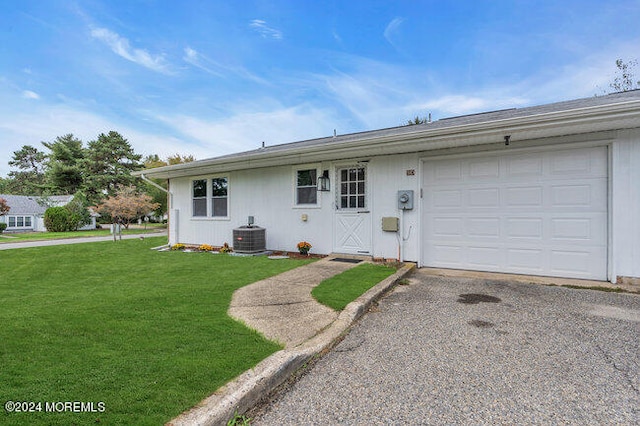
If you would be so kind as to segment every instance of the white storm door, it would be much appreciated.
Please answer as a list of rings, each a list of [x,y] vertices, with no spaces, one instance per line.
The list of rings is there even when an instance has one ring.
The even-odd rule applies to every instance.
[[[336,207],[334,221],[334,252],[349,254],[371,254],[371,216],[368,205],[367,184],[367,170],[365,166],[359,165],[350,167],[339,168],[336,172]]]

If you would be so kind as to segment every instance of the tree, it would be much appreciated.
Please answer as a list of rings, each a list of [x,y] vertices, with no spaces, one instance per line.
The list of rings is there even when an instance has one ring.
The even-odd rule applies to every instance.
[[[113,223],[122,224],[128,229],[129,224],[134,220],[151,212],[158,207],[157,203],[154,203],[149,195],[140,193],[134,185],[128,186],[120,186],[114,195],[108,197],[99,205],[95,208],[99,211],[109,215],[112,219]]]
[[[69,211],[70,215],[70,222],[72,230],[76,230],[81,227],[90,223],[91,223],[91,215],[88,208],[88,202],[85,195],[81,192],[77,192],[72,199],[65,207]]]
[[[120,186],[128,186],[136,184],[136,179],[130,173],[142,168],[141,155],[136,154],[127,140],[117,132],[111,131],[106,135],[101,133],[96,140],[89,142],[85,157],[82,161],[82,169],[85,177],[83,187],[87,197],[91,203],[98,203],[106,196],[113,197]]]
[[[166,161],[168,165],[171,165],[187,163],[195,161],[195,157],[192,155],[188,155],[182,156],[179,154],[173,154],[175,155],[168,156]]]
[[[57,137],[54,142],[42,142],[43,145],[50,150],[48,165],[46,172],[46,177],[47,183],[53,194],[75,194],[82,185],[83,181],[81,163],[85,156],[85,152],[82,141],[76,138],[71,134]]]
[[[637,60],[633,60],[625,62],[621,59],[617,59],[616,62],[618,73],[610,85],[614,92],[623,92],[640,89],[640,80],[634,81],[635,79],[632,69],[637,66],[638,62]]]
[[[48,232],[67,232],[73,230],[73,226],[71,214],[69,210],[62,206],[53,206],[55,207],[50,207],[45,211],[44,218],[44,223],[46,228]]]
[[[6,214],[10,211],[10,207],[7,202],[4,198],[0,198],[0,217]],[[0,222],[0,233],[1,233],[7,228],[7,224],[3,222]]]
[[[186,163],[196,161],[193,155],[183,155],[177,154],[167,157],[166,161],[161,159],[156,153],[152,155],[148,155],[144,160],[144,168],[149,169],[171,165]],[[152,185],[145,181],[145,192],[151,196],[153,201],[158,204],[158,208],[154,211],[157,216],[163,216],[167,210],[167,193]],[[168,187],[166,180],[155,179],[151,180],[164,189]]]
[[[24,145],[20,150],[14,151],[12,159],[8,164],[19,169],[16,171],[10,171],[8,175],[11,181],[10,186],[11,192],[20,195],[40,195],[46,191],[44,171],[46,167],[46,161],[47,157],[45,153],[30,145]]]
[[[0,216],[4,216],[5,215],[10,211],[10,207],[7,202],[6,199],[2,198],[0,198]]]
[[[428,121],[426,117],[424,117],[420,118],[420,117],[416,115],[414,119],[410,120],[408,120],[407,125],[416,125],[428,123]]]

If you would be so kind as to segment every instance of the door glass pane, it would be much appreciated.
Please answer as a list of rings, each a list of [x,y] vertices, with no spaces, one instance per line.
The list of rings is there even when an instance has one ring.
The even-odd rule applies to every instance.
[[[340,208],[366,208],[366,193],[365,170],[364,168],[352,168],[348,169],[342,169],[339,175],[341,179],[340,186]]]

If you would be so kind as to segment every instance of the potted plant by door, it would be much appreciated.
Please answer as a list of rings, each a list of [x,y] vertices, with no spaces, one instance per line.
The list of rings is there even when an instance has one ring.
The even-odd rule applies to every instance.
[[[297,244],[298,252],[302,255],[308,256],[309,251],[312,246],[309,242],[303,241],[302,241]]]

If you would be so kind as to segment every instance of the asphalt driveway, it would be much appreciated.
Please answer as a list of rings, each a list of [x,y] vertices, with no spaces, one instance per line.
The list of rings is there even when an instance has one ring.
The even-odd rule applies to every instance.
[[[409,285],[400,287],[360,321],[334,350],[320,360],[298,381],[269,404],[252,413],[253,425],[404,424],[640,424],[640,296],[480,279],[434,277],[416,271]]]

